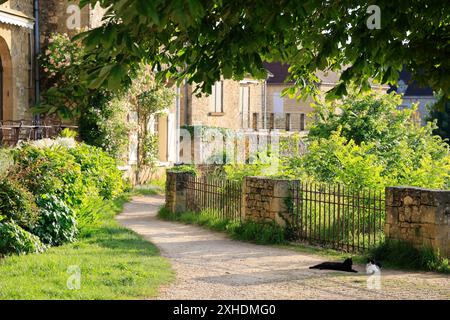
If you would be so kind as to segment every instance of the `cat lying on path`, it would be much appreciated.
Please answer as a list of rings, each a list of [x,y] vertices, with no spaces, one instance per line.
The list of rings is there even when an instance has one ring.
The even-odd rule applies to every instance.
[[[329,270],[334,270],[348,272],[352,272],[357,273],[357,271],[352,269],[352,265],[353,263],[351,258],[347,258],[343,263],[337,262],[324,262],[320,264],[310,267],[310,269]]]

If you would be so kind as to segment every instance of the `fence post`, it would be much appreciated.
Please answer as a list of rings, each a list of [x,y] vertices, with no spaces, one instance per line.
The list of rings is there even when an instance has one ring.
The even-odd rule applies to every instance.
[[[243,183],[242,216],[244,220],[251,220],[257,222],[274,222],[284,227],[291,223],[291,218],[287,202],[291,194],[289,186],[290,181],[282,179],[273,179],[261,177],[245,177]]]
[[[435,250],[439,249],[441,256],[450,257],[450,191],[438,190],[433,190],[411,187],[388,187],[386,190],[386,210],[385,235],[387,239],[399,240],[407,242],[418,248],[430,247]]]
[[[194,176],[193,174],[188,172],[175,172],[167,171],[165,199],[166,201],[166,208],[171,212],[176,213],[185,212],[187,209],[187,186],[189,178]]]

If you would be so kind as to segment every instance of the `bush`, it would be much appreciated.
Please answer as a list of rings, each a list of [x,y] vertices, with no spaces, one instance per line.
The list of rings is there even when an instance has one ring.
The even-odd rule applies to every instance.
[[[372,93],[360,95],[353,93],[338,103],[324,103],[316,106],[316,122],[311,126],[308,137],[310,141],[308,152],[300,163],[308,173],[321,181],[333,180],[333,182],[348,184],[358,187],[377,187],[382,188],[388,185],[405,185],[439,189],[450,187],[450,158],[448,146],[439,136],[432,134],[436,128],[435,124],[429,123],[425,126],[420,126],[415,120],[414,115],[415,109],[397,109],[401,99],[400,95]]]
[[[190,173],[194,175],[194,176],[198,176],[200,174],[194,165],[178,165],[169,169],[168,172],[177,172]]]
[[[0,220],[13,221],[21,227],[30,230],[38,220],[38,211],[35,205],[35,197],[17,182],[4,177],[3,179],[0,179]]]
[[[231,233],[232,237],[239,240],[248,241],[254,242],[260,244],[281,244],[286,242],[286,233],[284,228],[274,223],[260,223],[249,221],[241,223],[237,223],[229,225],[228,229]]]
[[[2,242],[2,254],[11,253],[19,253],[38,252],[42,250],[43,245],[55,246],[68,242],[75,241],[78,231],[78,225],[85,225],[96,222],[103,213],[100,209],[96,209],[103,200],[115,198],[127,188],[121,174],[116,165],[116,161],[98,148],[79,143],[70,137],[62,137],[53,140],[49,139],[23,144],[13,150],[14,164],[8,173],[8,177],[0,180],[0,220],[3,229]],[[70,132],[66,132],[67,136],[72,136]]]
[[[39,239],[38,237],[23,229],[20,226],[13,222],[0,222],[0,255],[16,254],[39,253],[44,252],[46,248]]]
[[[441,272],[450,273],[449,260],[441,257],[439,253],[430,248],[417,249],[410,244],[402,241],[386,240],[370,250],[369,256],[388,265],[401,268],[410,269],[416,269]]]
[[[13,162],[10,149],[2,148],[0,148],[0,178],[5,176],[7,173],[10,167],[12,166]]]
[[[115,160],[98,148],[76,143],[73,139],[61,138],[47,144],[34,144],[25,145],[15,150],[15,177],[34,194],[38,197],[44,195],[54,195],[63,201],[72,209],[78,211],[93,197],[99,195],[105,199],[110,199],[121,193],[125,187],[121,173],[117,168]]]
[[[35,228],[32,229],[33,234],[37,235],[43,243],[52,246],[56,246],[68,242],[72,242],[76,240],[76,236],[78,232],[74,212],[60,199],[53,195],[43,195],[36,201],[40,209],[40,214],[38,222]]]
[[[80,165],[83,176],[84,183],[95,186],[99,192],[100,196],[106,199],[112,199],[124,191],[125,185],[120,171],[117,167],[116,161],[105,152],[99,148],[87,145],[88,144],[80,144],[75,148],[67,150],[73,156],[76,163]]]
[[[68,151],[69,148],[59,145],[51,145],[35,146],[30,144],[17,148],[14,153],[15,163],[13,174],[13,178],[17,180],[38,198],[44,195],[54,195],[66,203],[71,208],[75,210],[79,209],[82,205],[85,197],[89,196],[89,192],[95,191],[88,182],[83,177],[80,164],[76,163],[75,159]]]

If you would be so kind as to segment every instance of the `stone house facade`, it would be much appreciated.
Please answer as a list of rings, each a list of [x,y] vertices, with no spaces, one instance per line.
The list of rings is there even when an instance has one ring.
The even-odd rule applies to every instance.
[[[196,126],[215,127],[236,130],[252,130],[256,131],[277,129],[288,133],[293,132],[307,133],[307,120],[313,109],[311,105],[313,99],[301,100],[281,95],[284,89],[293,85],[287,81],[289,66],[278,63],[265,64],[269,76],[264,80],[257,80],[249,77],[239,81],[226,79],[216,82],[212,89],[212,95],[195,96],[193,85],[183,85],[177,88],[177,100],[169,110],[167,115],[160,117],[154,127],[154,132],[159,135],[159,160],[167,165],[178,162],[177,132],[179,127],[188,126]],[[337,82],[337,74],[327,75],[322,74],[323,81],[320,85],[320,89],[325,92],[333,87]],[[192,151],[192,157],[199,152]],[[194,140],[191,145],[195,145]]]
[[[0,121],[32,120],[32,115],[29,109],[35,102],[38,94],[39,72],[37,65],[37,59],[40,48],[44,48],[49,35],[53,32],[67,33],[74,36],[81,28],[90,28],[99,26],[104,10],[97,5],[93,8],[87,7],[82,10],[77,10],[76,1],[62,0],[7,0],[0,3],[0,90],[1,96]],[[37,2],[38,7],[34,8]]]
[[[252,120],[251,115],[256,112],[261,112],[263,95],[263,82],[254,80],[249,78],[241,81],[227,80],[223,80],[216,82],[212,89],[212,94],[208,96],[204,95],[197,97],[193,94],[193,87],[190,85],[180,87],[180,102],[181,126],[186,125],[200,125],[233,129],[242,129],[251,128]]]
[[[312,99],[300,100],[282,95],[283,90],[289,87],[293,84],[286,81],[289,66],[278,63],[265,64],[269,77],[265,80],[257,80],[248,78],[241,81],[223,80],[216,83],[212,89],[212,95],[197,97],[193,94],[192,86],[182,86],[180,90],[180,125],[200,125],[233,129],[252,129],[256,130],[265,129],[276,129],[290,131],[306,131],[307,115],[312,112]],[[326,91],[332,87],[321,84],[320,88]],[[335,85],[337,81],[329,84]]]
[[[0,71],[0,89],[1,97],[0,120],[9,120],[27,118],[31,117],[28,111],[29,106],[34,102],[34,66],[35,62],[34,57],[34,38],[33,33],[34,27],[33,0],[9,0],[0,5],[0,58],[1,62]]]

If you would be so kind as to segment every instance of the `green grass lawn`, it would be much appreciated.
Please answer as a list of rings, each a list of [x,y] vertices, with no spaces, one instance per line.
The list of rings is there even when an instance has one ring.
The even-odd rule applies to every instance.
[[[0,299],[138,299],[154,297],[158,294],[158,287],[175,279],[168,261],[160,256],[156,247],[133,232],[122,227],[114,220],[114,216],[122,210],[124,203],[128,200],[128,196],[123,196],[102,206],[104,213],[101,222],[83,229],[77,242],[49,249],[46,253],[21,256],[10,256],[0,261]],[[66,283],[72,275],[68,271],[70,266],[78,266],[81,271],[81,285],[79,290],[69,290]]]

